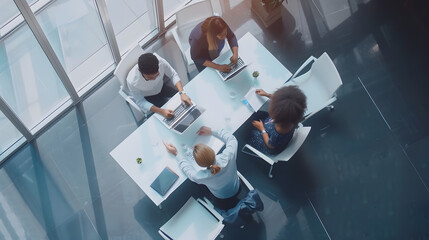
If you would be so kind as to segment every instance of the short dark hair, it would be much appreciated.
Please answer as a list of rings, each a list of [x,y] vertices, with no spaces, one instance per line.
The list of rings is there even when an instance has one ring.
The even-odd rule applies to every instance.
[[[159,68],[159,61],[155,55],[151,53],[145,53],[140,56],[138,60],[138,66],[141,73],[146,74],[154,74],[158,72]]]
[[[279,124],[283,127],[287,127],[288,124],[292,124],[297,125],[303,118],[304,113],[307,107],[306,97],[302,91],[296,86],[287,86],[279,89],[272,95],[269,110],[270,117],[274,120],[274,123]]]

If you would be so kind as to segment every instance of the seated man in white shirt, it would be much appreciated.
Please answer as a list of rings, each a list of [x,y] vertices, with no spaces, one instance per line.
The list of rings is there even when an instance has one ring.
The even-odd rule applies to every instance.
[[[127,83],[131,94],[134,98],[137,105],[145,112],[154,112],[162,115],[167,118],[170,118],[174,116],[174,111],[170,109],[163,109],[159,107],[164,105],[168,100],[171,97],[177,92],[165,82],[169,81],[176,87],[180,95],[182,103],[192,105],[191,100],[183,90],[183,86],[177,73],[166,60],[155,54],[149,53],[145,53],[140,56],[138,60],[138,64],[132,68],[127,77]]]

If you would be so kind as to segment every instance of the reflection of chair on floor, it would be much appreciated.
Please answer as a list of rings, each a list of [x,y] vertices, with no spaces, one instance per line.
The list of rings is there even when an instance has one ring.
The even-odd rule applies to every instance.
[[[165,239],[215,239],[221,232],[224,226],[223,221],[230,223],[235,221],[240,214],[252,214],[253,212],[248,210],[250,209],[243,206],[247,205],[241,200],[236,207],[237,212],[229,211],[233,209],[226,211],[215,210],[215,208],[207,199],[203,200],[199,199],[195,200],[192,196],[179,211],[166,223],[158,231],[161,236]],[[260,211],[264,208],[262,202],[254,189],[246,179],[238,172],[242,185],[246,187],[247,191],[255,193],[259,201],[255,205],[249,207],[255,207],[255,211]],[[222,215],[226,216],[225,219]]]
[[[292,157],[298,150],[301,146],[307,137],[311,128],[312,127],[305,127],[300,123],[295,131],[293,136],[286,148],[280,153],[276,155],[267,155],[261,152],[248,144],[243,147],[242,152],[261,158],[267,162],[271,165],[268,176],[272,179],[272,170],[274,164],[280,161],[289,161]],[[251,152],[246,151],[246,148],[250,150]]]
[[[119,94],[126,100],[126,102],[136,110],[146,116],[148,114],[141,110],[135,102],[133,97],[131,95],[128,88],[126,79],[129,72],[137,63],[140,55],[145,53],[143,49],[138,45],[137,45],[124,55],[121,60],[118,64],[114,72],[114,76],[115,75],[119,81],[121,85],[119,90]]]
[[[295,73],[290,80],[286,82],[285,86],[296,85],[300,88],[307,97],[307,110],[304,118],[307,119],[319,111],[326,107],[331,110],[333,109],[332,103],[336,101],[336,91],[342,84],[341,78],[333,62],[326,52],[318,58],[311,56]],[[298,74],[308,65],[312,62],[314,61],[309,71],[297,77]]]

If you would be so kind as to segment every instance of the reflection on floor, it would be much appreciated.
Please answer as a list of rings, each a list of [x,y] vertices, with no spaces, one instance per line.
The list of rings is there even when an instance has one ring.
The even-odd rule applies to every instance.
[[[267,179],[269,165],[259,159],[239,154],[238,167],[259,192],[266,209],[259,215],[260,219],[243,226],[226,226],[222,233],[224,239],[429,239],[429,178],[428,163],[429,145],[429,102],[426,97],[429,86],[426,75],[428,71],[424,61],[429,52],[428,44],[427,6],[421,1],[414,0],[331,1],[289,0],[282,10],[282,18],[267,29],[250,11],[250,1],[233,0],[213,3],[217,12],[221,13],[239,38],[249,31],[260,41],[293,73],[309,55],[317,56],[326,51],[335,62],[344,83],[339,92],[334,112],[322,111],[304,123],[313,127],[301,150],[288,162],[275,166],[273,179]],[[156,207],[110,156],[109,152],[141,124],[141,117],[131,111],[117,92],[119,84],[112,79],[33,142],[22,149],[6,162],[0,169],[0,239],[160,239],[157,231],[195,192],[195,184],[188,181],[165,202],[162,209]],[[176,68],[183,66],[177,49],[164,49],[175,46],[168,35],[151,47],[172,62]],[[236,134],[241,146],[246,142],[239,130]]]

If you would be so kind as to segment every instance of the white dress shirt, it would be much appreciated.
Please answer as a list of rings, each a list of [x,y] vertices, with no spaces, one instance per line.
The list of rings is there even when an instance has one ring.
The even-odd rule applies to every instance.
[[[156,95],[160,93],[164,83],[164,79],[170,79],[170,80],[174,87],[180,80],[180,79],[177,73],[165,59],[154,53],[159,61],[159,74],[155,80],[146,80],[140,72],[138,68],[138,63],[133,67],[128,74],[127,79],[127,84],[131,94],[134,98],[137,105],[145,112],[149,112],[153,104],[146,100],[145,97]]]
[[[237,173],[237,169],[236,162],[238,143],[235,137],[229,132],[223,130],[212,130],[212,134],[225,142],[226,146],[222,153],[216,155],[215,164],[221,166],[221,171],[214,175],[212,175],[210,169],[206,169],[202,170],[194,168],[193,162],[195,162],[192,151],[188,151],[184,157],[177,155],[177,158],[179,162],[179,166],[188,178],[192,181],[197,183],[206,185],[212,194],[216,197],[222,199],[233,197],[238,192],[240,183]]]

